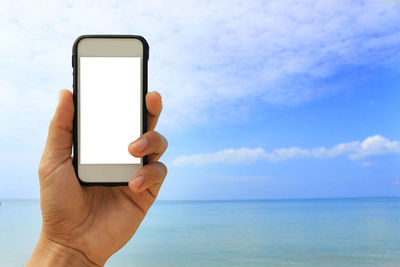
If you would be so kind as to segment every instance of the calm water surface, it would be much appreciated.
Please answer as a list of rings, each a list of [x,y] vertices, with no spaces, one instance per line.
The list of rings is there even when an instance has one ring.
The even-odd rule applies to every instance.
[[[154,205],[133,239],[120,251],[110,258],[106,266],[400,266],[400,198],[377,198],[373,199],[288,200],[256,201],[206,201],[180,202],[160,201]],[[23,266],[29,258],[40,232],[41,224],[39,201],[19,201],[3,200],[0,209],[0,266]]]

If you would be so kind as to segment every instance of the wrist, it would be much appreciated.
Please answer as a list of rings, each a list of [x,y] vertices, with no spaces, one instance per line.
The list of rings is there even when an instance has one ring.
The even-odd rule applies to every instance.
[[[74,248],[66,246],[51,240],[42,235],[41,235],[32,255],[28,263],[27,262],[27,267],[34,266],[100,266],[93,262],[82,252]]]

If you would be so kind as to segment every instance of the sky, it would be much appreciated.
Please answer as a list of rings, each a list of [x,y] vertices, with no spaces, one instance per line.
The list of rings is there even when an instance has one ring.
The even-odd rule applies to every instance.
[[[169,140],[169,147],[162,160],[168,167],[168,175],[158,198],[166,200],[255,199],[358,197],[400,196],[400,108],[400,1],[287,1],[283,0],[261,1],[16,1],[3,1],[0,8],[0,32],[3,37],[0,45],[0,139],[0,198],[39,198],[37,168],[46,138],[49,122],[55,109],[59,89],[66,88],[72,90],[71,46],[78,35],[102,33],[139,34],[146,38],[150,46],[149,88],[161,92],[165,104],[157,129]]]

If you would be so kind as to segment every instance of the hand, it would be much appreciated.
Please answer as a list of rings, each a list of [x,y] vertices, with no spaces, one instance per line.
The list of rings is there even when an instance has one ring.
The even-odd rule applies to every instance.
[[[27,266],[66,265],[104,265],[108,258],[126,244],[135,233],[147,212],[156,198],[167,172],[166,166],[158,161],[167,148],[167,140],[154,130],[162,107],[161,97],[156,91],[146,94],[146,103],[148,111],[148,131],[135,142],[131,143],[127,149],[134,157],[142,157],[148,155],[149,163],[140,169],[136,175],[129,181],[129,186],[107,187],[96,186],[92,187],[84,187],[79,184],[73,167],[71,154],[73,137],[73,121],[74,111],[73,96],[71,92],[63,89],[60,93],[59,101],[55,114],[50,124],[46,145],[39,166],[40,194],[42,217],[42,231],[37,245]]]

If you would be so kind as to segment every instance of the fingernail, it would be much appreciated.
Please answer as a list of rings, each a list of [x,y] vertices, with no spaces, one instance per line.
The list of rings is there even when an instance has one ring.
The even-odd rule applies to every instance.
[[[148,145],[149,143],[147,139],[143,138],[140,139],[136,141],[132,144],[132,149],[138,152],[140,152],[144,150]]]
[[[144,177],[140,175],[140,176],[135,177],[132,182],[133,186],[133,188],[137,191],[139,191],[141,187],[144,183]]]

